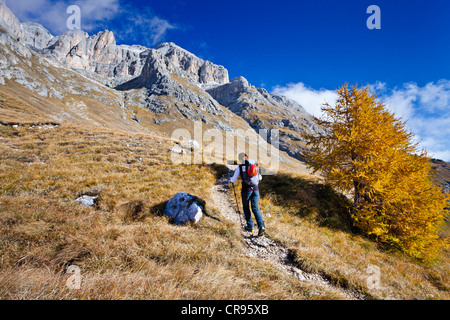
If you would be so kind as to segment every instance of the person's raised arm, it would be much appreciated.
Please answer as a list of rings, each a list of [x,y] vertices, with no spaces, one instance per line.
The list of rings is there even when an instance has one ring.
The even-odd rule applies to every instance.
[[[238,179],[240,171],[240,167],[238,166],[235,171],[233,177],[232,176],[229,182],[229,183],[233,183],[236,182],[237,178]]]

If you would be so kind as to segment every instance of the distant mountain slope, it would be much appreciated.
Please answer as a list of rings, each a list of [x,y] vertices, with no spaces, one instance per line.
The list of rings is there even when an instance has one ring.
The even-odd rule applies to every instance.
[[[244,119],[256,130],[266,130],[277,129],[280,133],[280,149],[286,152],[293,157],[302,159],[302,151],[306,148],[300,133],[305,132],[314,132],[319,133],[323,131],[314,123],[312,115],[306,112],[298,103],[283,96],[270,94],[264,89],[258,89],[248,83],[244,77],[239,77],[226,84],[207,90],[217,101]]]
[[[434,169],[436,176],[435,175],[435,180],[438,185],[444,189],[444,191],[450,192],[450,163],[445,162],[441,160],[436,159],[432,159],[432,168]]]

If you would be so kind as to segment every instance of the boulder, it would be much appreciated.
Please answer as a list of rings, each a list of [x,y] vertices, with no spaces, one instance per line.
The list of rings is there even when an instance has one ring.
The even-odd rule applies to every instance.
[[[186,154],[186,151],[181,148],[175,147],[173,149],[172,147],[169,151],[169,152],[177,154]]]
[[[86,207],[90,207],[94,206],[95,202],[98,197],[99,196],[93,196],[83,195],[75,200],[81,205]]]
[[[77,202],[81,205],[86,207],[90,207],[94,206],[97,202],[98,201],[97,199],[99,198],[102,191],[100,190],[92,190],[82,194],[79,198],[76,199],[76,203]]]
[[[189,223],[196,223],[200,220],[203,215],[204,205],[201,200],[194,196],[187,193],[177,193],[166,205],[164,212],[165,215],[173,219],[174,223],[178,225],[183,225]]]

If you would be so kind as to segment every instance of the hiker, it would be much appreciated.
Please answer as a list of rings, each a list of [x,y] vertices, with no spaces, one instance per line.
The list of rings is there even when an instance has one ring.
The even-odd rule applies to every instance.
[[[262,177],[258,170],[257,163],[248,159],[248,155],[242,152],[239,156],[239,160],[242,164],[238,166],[229,182],[232,183],[236,182],[239,176],[242,178],[242,200],[245,218],[247,223],[244,229],[249,232],[253,232],[253,221],[251,215],[249,202],[251,202],[251,209],[256,219],[259,229],[258,236],[264,235],[265,231],[265,225],[259,210],[259,189],[258,187],[259,183],[262,179]],[[254,172],[249,174],[249,169],[253,170]]]

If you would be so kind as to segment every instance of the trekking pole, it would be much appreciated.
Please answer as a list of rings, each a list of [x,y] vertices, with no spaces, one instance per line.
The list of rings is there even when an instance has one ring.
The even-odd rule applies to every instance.
[[[241,212],[240,213],[238,198],[237,200],[237,195],[235,189],[234,183],[232,183],[234,193],[236,202],[237,210],[239,217],[241,225],[242,228],[243,226]]]

